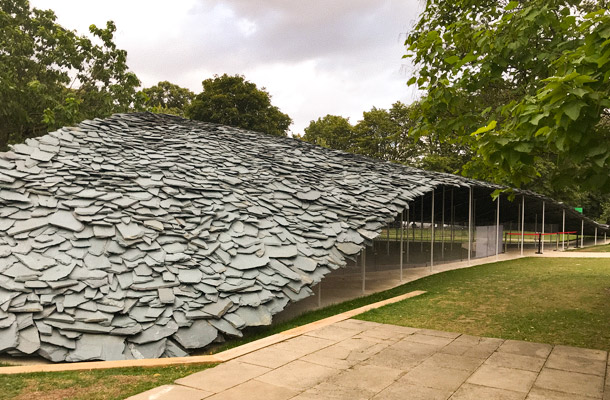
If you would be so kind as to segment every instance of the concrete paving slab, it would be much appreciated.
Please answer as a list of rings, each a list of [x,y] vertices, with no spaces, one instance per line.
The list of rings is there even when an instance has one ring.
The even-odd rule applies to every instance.
[[[402,335],[407,336],[421,331],[421,329],[396,325],[383,324],[383,328],[386,330],[395,332]]]
[[[336,341],[327,339],[307,336],[300,336],[293,338],[277,344],[274,347],[282,351],[292,352],[298,358],[327,347],[336,343]]]
[[[309,336],[332,340],[342,340],[350,338],[360,333],[366,329],[365,326],[359,329],[349,328],[340,327],[335,325],[330,325],[332,326],[323,327],[307,333],[306,335]]]
[[[423,361],[422,365],[433,367],[438,367],[462,370],[472,373],[483,363],[483,359],[443,353],[436,353]]]
[[[200,400],[209,397],[215,393],[195,389],[179,385],[164,385],[159,387],[155,388],[128,398],[125,400]]]
[[[302,391],[311,388],[319,383],[339,374],[340,370],[299,360],[297,360],[269,372],[256,378],[259,381],[274,385]]]
[[[604,361],[595,360],[573,356],[570,356],[564,353],[556,353],[554,349],[548,358],[545,366],[548,368],[594,375],[604,376],[606,372],[606,362]]]
[[[519,392],[526,393],[530,390],[538,374],[534,372],[489,365],[483,365],[468,379],[468,383]]]
[[[212,368],[202,371],[180,379],[176,380],[176,383],[182,385],[210,392],[217,393],[221,392],[265,373],[271,370],[270,368],[234,361],[230,361]]]
[[[396,382],[386,388],[371,399],[376,400],[402,400],[406,399],[413,400],[445,400],[450,398],[452,391],[437,389],[428,387],[409,384],[405,384],[401,382]]]
[[[523,341],[511,340],[506,340],[498,349],[499,352],[504,352],[534,357],[546,358],[551,352],[552,346],[548,344],[536,343]]]
[[[581,395],[601,399],[603,392],[604,378],[599,376],[564,371],[547,368],[543,368],[535,383],[535,388],[545,389],[572,394],[577,395]]]
[[[425,365],[421,364],[405,374],[398,382],[434,388],[443,390],[454,391],[472,374],[468,371],[447,368],[431,365]]]
[[[501,352],[494,352],[485,362],[486,365],[496,366],[508,368],[518,369],[535,372],[539,372],[545,364],[545,358],[533,357],[516,354]]]
[[[210,400],[242,400],[246,399],[251,400],[286,400],[292,398],[299,392],[285,387],[281,387],[255,380],[251,380],[227,390],[209,397]]]
[[[299,355],[291,352],[288,352],[283,349],[279,349],[275,346],[271,346],[242,356],[236,359],[236,361],[257,365],[270,368],[277,368],[299,358]]]
[[[444,338],[455,339],[457,338],[462,335],[460,333],[450,332],[446,332],[437,330],[427,329],[421,329],[417,332],[424,335],[443,337]]]
[[[360,339],[349,339],[307,355],[300,359],[317,364],[339,369],[346,369],[368,359],[386,348],[387,344],[368,341]]]
[[[375,393],[375,392],[360,388],[339,386],[324,382],[310,389],[291,399],[292,400],[369,400]]]
[[[413,356],[429,356],[435,353],[440,351],[444,347],[437,345],[429,344],[412,341],[403,340],[390,345],[389,348],[394,349],[398,351],[403,351]]]
[[[187,400],[192,396],[215,400],[230,399],[294,399],[298,400],[419,399],[483,399],[487,400],[596,399],[610,400],[610,371],[607,367],[607,353],[602,351],[483,337],[414,329],[366,322],[341,320],[330,328],[301,329],[297,335],[271,341],[266,346],[251,350],[245,355],[214,368],[203,371],[177,381],[188,392],[177,400]],[[174,400],[173,396],[163,397],[166,386],[143,394],[134,400]]]
[[[497,348],[505,341],[501,339],[480,337],[467,335],[462,335],[446,346],[442,348],[439,352],[443,353],[468,356],[469,357],[486,359],[497,350]]]
[[[394,341],[402,339],[406,336],[410,335],[412,333],[402,332],[399,330],[391,328],[384,326],[373,327],[362,332],[355,337],[364,338],[371,338],[385,340],[394,340]]]
[[[358,365],[345,371],[329,380],[329,384],[377,392],[381,391],[391,384],[403,374],[403,371],[385,367],[372,365]]]
[[[366,329],[365,327],[371,326],[371,324],[376,324],[368,321],[359,320],[355,319],[345,319],[347,320],[340,321],[332,325],[343,328],[350,329]]]
[[[409,341],[418,343],[429,344],[439,346],[446,346],[454,340],[453,338],[449,338],[437,336],[426,335],[418,332],[412,335],[410,335],[404,338],[404,341]]]
[[[526,400],[592,400],[592,398],[587,396],[583,396],[554,391],[534,387],[530,392],[526,398]]]
[[[525,399],[526,393],[524,393],[507,390],[465,383],[450,397],[450,400],[483,400],[481,399],[490,400],[521,400]]]
[[[551,355],[574,357],[582,358],[592,360],[606,362],[610,362],[608,359],[608,353],[607,351],[566,346],[558,345],[553,348]]]
[[[386,348],[377,354],[369,358],[364,364],[391,368],[405,372],[406,372],[414,368],[423,362],[429,355],[415,355],[403,350],[392,348]]]
[[[498,348],[504,341],[504,339],[494,338],[485,337],[462,334],[451,343],[462,345],[474,346],[479,345],[494,345]]]

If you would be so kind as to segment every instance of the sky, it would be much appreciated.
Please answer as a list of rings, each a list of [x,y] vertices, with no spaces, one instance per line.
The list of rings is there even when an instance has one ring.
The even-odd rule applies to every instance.
[[[409,104],[417,98],[416,90],[405,85],[414,70],[402,56],[405,52],[404,39],[423,7],[421,0],[178,0],[171,1],[113,0],[98,1],[66,0],[29,0],[33,7],[54,10],[61,25],[87,35],[89,24],[104,26],[107,20],[113,20],[117,27],[115,42],[118,47],[127,51],[129,68],[141,79],[144,88],[165,80],[199,93],[202,89],[201,82],[218,74],[241,74],[260,88],[264,87],[272,95],[272,103],[293,119],[291,133],[300,134],[310,121],[330,114],[348,117],[353,124],[362,118],[362,112],[373,108],[389,108],[396,100]]]

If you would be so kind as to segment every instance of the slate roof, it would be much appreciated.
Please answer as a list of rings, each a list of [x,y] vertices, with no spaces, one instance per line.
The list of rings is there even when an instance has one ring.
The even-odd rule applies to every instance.
[[[159,114],[116,114],[108,119],[87,121],[14,146],[12,152],[0,153],[0,351],[12,354],[38,354],[53,361],[77,361],[184,356],[188,351],[241,333],[245,327],[266,324],[290,302],[305,298],[326,273],[343,266],[382,230],[408,202],[440,185],[465,186],[474,182],[454,175],[433,173],[382,162],[314,146],[304,142]]]

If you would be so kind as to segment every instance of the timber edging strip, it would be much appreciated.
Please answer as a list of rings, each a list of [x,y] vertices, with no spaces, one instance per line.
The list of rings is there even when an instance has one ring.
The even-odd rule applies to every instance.
[[[175,365],[219,363],[225,362],[263,348],[332,324],[352,317],[370,310],[378,308],[426,293],[425,291],[414,291],[388,299],[370,304],[297,327],[212,355],[151,359],[83,362],[55,364],[43,364],[22,366],[0,367],[0,375],[26,373],[106,369],[132,367],[159,367]]]

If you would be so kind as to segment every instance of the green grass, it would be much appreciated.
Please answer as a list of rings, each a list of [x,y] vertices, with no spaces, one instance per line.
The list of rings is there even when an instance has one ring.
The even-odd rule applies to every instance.
[[[48,372],[6,375],[0,375],[0,399],[29,400],[58,400],[62,399],[83,400],[120,400],[155,387],[170,383],[177,379],[213,366],[214,365],[187,365],[146,368],[139,367],[102,370],[55,372]]]
[[[586,259],[572,258],[550,259],[525,258],[452,271],[428,277],[402,286],[403,290],[427,290],[426,294],[362,314],[357,318],[365,320],[398,325],[458,332],[474,335],[514,339],[608,350],[610,346],[610,332],[608,326],[610,312],[610,259]]]

